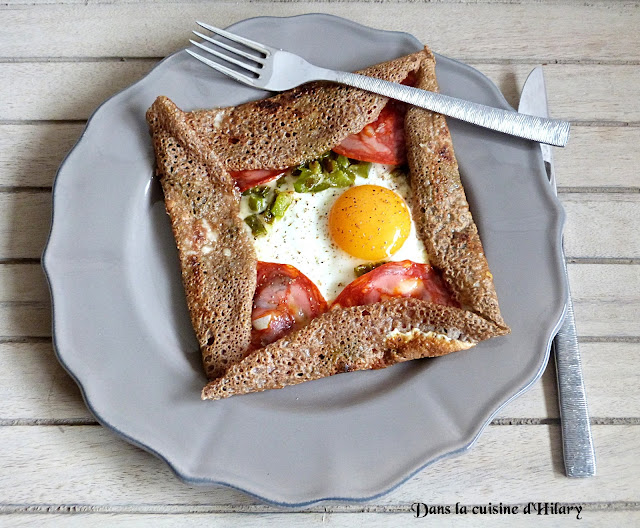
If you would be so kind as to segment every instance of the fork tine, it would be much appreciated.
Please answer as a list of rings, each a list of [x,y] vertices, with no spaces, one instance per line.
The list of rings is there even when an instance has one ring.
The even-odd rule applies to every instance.
[[[259,69],[251,65],[219,52],[196,41],[190,40],[192,44],[205,51],[228,62],[236,65],[242,68],[257,74],[261,73]]]
[[[214,33],[224,37],[232,41],[243,44],[248,47],[255,50],[268,56],[270,53],[270,49],[259,43],[215,27],[198,21],[196,21],[197,24],[206,29]]]
[[[219,40],[216,40],[197,31],[191,31],[196,35],[202,39],[215,45],[232,52],[233,53],[246,58],[253,61],[263,64],[263,58],[231,46]]]
[[[238,81],[253,87],[255,87],[255,83],[253,79],[237,72],[220,64],[210,60],[187,49],[185,51],[195,58],[200,61],[219,72],[224,74]]]

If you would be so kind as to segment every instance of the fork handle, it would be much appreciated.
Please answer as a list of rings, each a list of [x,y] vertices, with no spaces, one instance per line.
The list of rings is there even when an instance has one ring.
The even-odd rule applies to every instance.
[[[471,102],[437,93],[349,72],[333,72],[326,70],[329,74],[326,79],[358,88],[395,99],[451,117],[493,130],[542,143],[558,146],[565,146],[569,138],[570,122],[528,115]]]

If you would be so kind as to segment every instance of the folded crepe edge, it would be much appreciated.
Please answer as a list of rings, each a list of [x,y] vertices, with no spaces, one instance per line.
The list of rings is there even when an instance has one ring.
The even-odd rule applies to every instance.
[[[252,300],[256,285],[256,257],[253,242],[238,214],[240,196],[230,175],[213,155],[195,156],[192,149],[198,152],[198,138],[189,128],[181,126],[182,112],[167,100],[155,102],[146,115],[151,130],[156,158],[156,172],[163,190],[166,210],[169,216],[179,256],[182,280],[191,320],[201,351],[204,370],[210,380],[221,376],[229,365],[242,359],[251,341],[251,322]]]
[[[408,109],[405,119],[405,134],[413,200],[412,209],[418,235],[425,245],[431,264],[438,268],[457,301],[464,307],[495,323],[499,328],[508,329],[501,315],[496,290],[476,224],[473,219],[462,183],[450,133],[444,116],[413,106]],[[417,77],[416,87],[433,92],[438,92],[434,60],[421,61]]]
[[[428,357],[435,357],[470,348],[485,339],[506,333],[505,329],[471,312],[412,298],[397,298],[373,304],[332,310],[314,319],[306,326],[251,354],[238,363],[232,364],[222,377],[211,381],[202,389],[201,399],[220,399],[248,393],[281,388],[346,372],[379,369],[410,360]]]

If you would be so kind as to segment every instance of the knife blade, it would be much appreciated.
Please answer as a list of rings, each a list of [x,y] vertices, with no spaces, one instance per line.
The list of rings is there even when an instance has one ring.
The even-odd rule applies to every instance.
[[[563,264],[567,287],[566,314],[563,322],[553,341],[553,349],[555,357],[565,470],[568,477],[587,477],[596,475],[596,464],[585,390],[572,301],[563,249]],[[542,67],[538,66],[529,75],[522,89],[518,111],[525,114],[548,117],[548,107],[546,89]],[[556,195],[557,191],[552,149],[549,145],[540,144],[542,156],[549,181]]]

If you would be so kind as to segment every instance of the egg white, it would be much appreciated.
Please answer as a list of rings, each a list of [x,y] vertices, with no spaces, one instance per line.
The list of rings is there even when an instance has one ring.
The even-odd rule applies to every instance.
[[[254,237],[257,259],[261,261],[289,264],[295,267],[315,283],[319,290],[328,302],[334,300],[345,286],[356,278],[354,267],[369,262],[349,255],[332,241],[328,221],[329,213],[334,202],[346,189],[342,188],[333,188],[315,193],[294,193],[295,201],[287,210],[283,218],[277,219],[270,225],[266,225],[268,232],[266,236]],[[404,199],[406,203],[410,203],[411,189],[404,175],[392,175],[389,171],[391,167],[373,163],[368,178],[357,177],[354,185],[378,185],[394,191]],[[423,243],[417,236],[413,219],[409,236],[401,248],[387,260],[392,261],[409,260],[420,263],[428,263],[428,257]],[[241,201],[240,214],[242,220],[252,213],[248,205],[248,198],[243,196]],[[293,177],[288,176],[285,184],[277,188],[281,191],[293,191]],[[271,181],[270,186],[275,187],[276,183]]]

